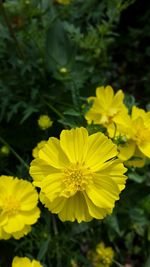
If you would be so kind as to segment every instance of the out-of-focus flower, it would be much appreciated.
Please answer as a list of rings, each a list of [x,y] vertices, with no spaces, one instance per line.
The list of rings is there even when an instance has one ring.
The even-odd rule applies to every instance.
[[[45,130],[51,127],[53,123],[53,122],[49,116],[47,115],[41,115],[38,120],[38,124],[41,129],[44,130]]]
[[[10,154],[10,150],[8,146],[5,145],[0,148],[0,153],[7,156]]]
[[[67,5],[71,3],[71,0],[54,0],[60,4]]]
[[[84,127],[74,129],[61,131],[60,140],[56,139],[58,138],[51,137],[39,152],[39,157],[31,162],[30,173],[34,180],[34,185],[41,188],[41,201],[52,213],[56,213],[62,221],[74,221],[75,219],[79,222],[84,221],[89,221],[93,218],[101,219],[112,212],[116,200],[118,200],[120,192],[125,188],[126,175],[123,175],[126,170],[123,165],[116,157],[118,153],[116,145],[102,133],[96,133],[89,136],[87,131]]]
[[[12,265],[12,267],[43,267],[43,265],[38,261],[33,259],[33,260],[28,259],[30,258],[24,257],[20,257],[16,256],[13,260]]]
[[[35,158],[37,158],[39,153],[39,150],[46,144],[46,140],[41,140],[43,141],[40,141],[37,145],[32,151],[32,156]]]
[[[22,179],[15,178],[10,176],[6,176],[2,175],[4,176],[0,176],[0,239],[8,239],[11,237],[18,239],[27,234],[31,229],[31,225],[36,222],[40,215],[40,211],[37,205],[38,199],[38,195],[35,189],[31,183]]]
[[[101,124],[105,126],[106,127],[111,123],[113,122],[117,124],[124,115],[128,113],[128,111],[126,107],[123,102],[124,96],[124,95],[121,89],[115,95],[111,86],[106,86],[105,89],[102,85],[102,87],[97,87],[96,90],[96,97],[89,97],[88,100],[89,104],[91,101],[92,105],[92,106],[88,112],[86,113],[85,117],[88,122],[88,123]]]
[[[67,74],[68,73],[68,69],[65,67],[61,67],[59,70],[60,73],[63,74]]]
[[[114,256],[114,252],[112,248],[113,247],[105,247],[104,243],[102,241],[101,243],[97,245],[96,250],[97,251],[89,251],[88,256],[89,259],[92,263],[94,267],[110,267],[112,265]]]

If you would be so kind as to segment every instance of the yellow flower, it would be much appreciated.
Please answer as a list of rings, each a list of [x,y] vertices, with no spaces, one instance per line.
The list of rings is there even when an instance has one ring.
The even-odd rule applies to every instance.
[[[30,258],[24,257],[17,257],[17,256],[13,259],[12,266],[13,267],[43,267],[39,261],[33,259],[33,260],[28,259]]]
[[[44,130],[45,130],[52,126],[53,122],[49,116],[47,115],[41,115],[38,120],[38,124],[41,129]]]
[[[107,127],[111,122],[119,123],[120,119],[125,114],[127,114],[127,109],[123,102],[124,96],[122,90],[119,90],[115,95],[111,86],[106,86],[105,89],[102,85],[102,87],[97,87],[96,90],[96,97],[90,97],[88,98],[88,102],[92,102],[93,103],[91,109],[87,112],[85,117],[88,122],[88,123],[101,124]]]
[[[30,173],[34,180],[34,185],[41,188],[41,200],[50,211],[57,214],[62,221],[74,221],[75,219],[79,222],[84,221],[89,221],[93,218],[101,219],[112,212],[116,200],[118,200],[120,192],[124,189],[126,177],[123,174],[126,170],[123,165],[116,157],[118,153],[116,145],[103,134],[101,133],[96,133],[89,136],[87,130],[83,127],[69,130],[62,130],[59,141],[57,138],[51,137],[39,152],[39,157],[31,162]]]
[[[40,211],[37,205],[38,199],[38,195],[35,189],[31,183],[22,179],[15,178],[10,176],[6,176],[2,175],[4,176],[0,176],[0,239],[7,239],[11,237],[18,239],[27,234],[31,229],[31,225],[35,223],[39,217]]]
[[[1,147],[0,152],[2,154],[8,156],[10,152],[9,147],[5,145]]]
[[[94,266],[98,267],[101,266],[105,267],[109,267],[112,264],[114,256],[114,252],[112,248],[110,247],[105,247],[104,243],[102,241],[99,245],[98,243],[96,250],[97,254],[97,259],[98,261],[96,265]],[[103,265],[100,265],[101,264]]]
[[[133,105],[131,116],[127,115],[127,114],[123,117],[122,118],[119,123],[115,125],[113,124],[109,125],[108,130],[109,135],[112,139],[115,134],[115,137],[122,136],[127,141],[123,143],[125,144],[120,144],[118,147],[119,152],[120,152],[118,156],[122,161],[128,160],[133,156],[141,158],[140,162],[136,162],[130,161],[130,166],[132,162],[134,167],[135,166],[142,167],[145,162],[145,158],[143,157],[150,157],[150,112],[145,112],[145,111],[134,106]]]
[[[54,0],[57,2],[61,4],[66,5],[70,4],[71,0]]]
[[[45,145],[46,141],[45,140],[41,140],[43,141],[40,141],[37,145],[32,151],[32,156],[35,158],[39,157],[38,156],[39,150]]]

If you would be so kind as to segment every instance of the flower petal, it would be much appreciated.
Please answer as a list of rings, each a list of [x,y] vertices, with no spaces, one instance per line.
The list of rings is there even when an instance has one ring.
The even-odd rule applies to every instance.
[[[55,168],[60,169],[65,167],[69,163],[68,159],[62,149],[60,145],[60,141],[57,138],[51,137],[44,146],[39,152],[39,158],[43,160],[48,164]]]
[[[63,181],[63,174],[61,173],[57,173],[55,174],[51,174],[44,179],[42,183],[37,181],[33,183],[37,186],[39,186],[39,182],[43,193],[46,194],[46,195],[49,200],[49,201],[53,201],[57,196],[59,196],[64,188]]]
[[[60,136],[60,143],[63,150],[69,159],[71,163],[82,162],[84,161],[84,156],[86,152],[88,136],[88,133],[86,129],[82,127],[81,128],[77,128],[69,130],[63,130]]]
[[[38,158],[34,160],[31,163],[30,170],[30,174],[35,181],[41,181],[51,173],[55,173],[59,170],[49,165],[48,163],[41,159]]]
[[[24,223],[28,225],[28,224],[31,225],[35,223],[38,219],[40,215],[40,211],[38,207],[34,208],[33,210],[29,211],[24,211],[20,212],[21,221],[22,219]]]
[[[80,191],[73,196],[68,199],[67,200],[63,208],[58,214],[60,220],[65,221],[72,221],[72,222],[76,220],[80,223],[82,221],[90,221],[92,218],[89,213],[85,199],[82,193]]]
[[[4,231],[7,233],[13,234],[11,233],[15,232],[20,231],[25,227],[23,226],[25,225],[21,218],[19,214],[17,214],[17,215],[9,217],[7,224],[3,226]]]
[[[89,214],[93,217],[97,219],[103,219],[106,215],[111,213],[112,211],[112,209],[108,208],[101,208],[95,205],[87,195],[85,192],[84,195],[87,205],[89,212]]]
[[[104,134],[100,133],[96,133],[89,136],[88,143],[88,147],[86,156],[85,160],[85,164],[94,172],[99,170],[102,166],[104,162],[109,160],[118,155],[116,144],[115,146],[112,141],[105,136]]]

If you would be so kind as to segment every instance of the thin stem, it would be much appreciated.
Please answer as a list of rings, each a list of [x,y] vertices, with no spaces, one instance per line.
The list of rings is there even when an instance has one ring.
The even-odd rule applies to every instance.
[[[55,113],[62,119],[64,119],[64,116],[55,108],[48,102],[44,100],[44,103]]]
[[[118,261],[114,260],[112,261],[119,267],[124,267],[124,265],[120,264]]]
[[[29,169],[29,167],[26,163],[18,154],[2,137],[0,137],[0,142],[7,146],[14,156],[23,164],[25,168]]]
[[[60,267],[61,265],[61,258],[59,246],[58,237],[58,230],[56,220],[53,214],[52,217],[52,221],[54,232],[55,238],[56,236],[56,251],[57,263],[57,267]]]

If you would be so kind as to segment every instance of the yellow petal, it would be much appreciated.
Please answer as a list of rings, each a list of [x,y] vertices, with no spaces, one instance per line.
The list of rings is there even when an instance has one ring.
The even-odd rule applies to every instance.
[[[139,150],[146,156],[149,158],[150,158],[150,141],[148,142],[144,142],[138,145]]]
[[[89,213],[93,218],[99,219],[103,219],[106,215],[111,213],[112,211],[112,209],[110,208],[101,208],[95,205],[87,195],[85,192],[84,195],[87,205]]]
[[[117,185],[120,191],[122,191],[124,189],[126,180],[127,178],[124,174],[127,170],[119,159],[118,160],[114,160],[106,162],[101,169],[99,173],[101,176],[110,177]]]
[[[56,213],[56,214],[60,212],[63,208],[65,203],[66,203],[67,199],[66,199],[63,197],[58,197],[51,202],[46,196],[45,194],[41,193],[40,195],[40,199],[41,201],[45,206],[47,208],[54,213]]]
[[[17,214],[17,215],[9,217],[7,224],[3,226],[4,231],[9,234],[10,234],[14,232],[21,231],[24,227],[24,223],[21,219],[19,214]]]
[[[51,174],[44,179],[41,185],[41,182],[40,185],[41,189],[42,187],[42,192],[46,194],[46,195],[49,200],[49,201],[53,201],[57,196],[59,196],[64,188],[63,181],[63,175],[62,173],[59,173],[55,174]],[[38,186],[38,182],[34,182],[35,185]]]
[[[118,157],[123,161],[125,161],[129,159],[134,155],[136,146],[135,141],[131,140],[128,140],[126,143],[118,146],[119,153]]]
[[[31,163],[30,170],[30,174],[35,181],[41,181],[51,173],[55,173],[59,170],[49,165],[48,163],[41,159],[38,158],[34,160]]]
[[[31,267],[31,263],[30,259],[29,259],[26,257],[21,258],[16,256],[13,260],[12,265],[12,267]]]
[[[87,185],[86,192],[87,196],[89,197],[94,204],[95,205],[101,208],[103,208],[110,209],[114,207],[114,202],[119,199],[119,195],[117,190],[115,193],[114,187],[112,191],[110,186],[107,187],[107,189],[103,187],[98,186],[98,183],[96,184],[88,187]],[[113,182],[112,185],[113,187]]]
[[[28,211],[24,211],[20,212],[20,217],[23,222],[28,225],[28,224],[31,225],[35,223],[38,219],[40,215],[40,211],[39,208],[35,207],[37,208],[32,209],[34,210]]]
[[[80,128],[79,128],[68,130],[63,130],[60,136],[60,143],[63,150],[69,159],[72,163],[80,162],[80,163],[84,161],[84,156],[86,152],[87,143],[88,137],[88,133],[86,129],[82,127]]]
[[[73,197],[68,198],[63,208],[59,213],[58,215],[60,219],[60,220],[65,221],[72,221],[72,222],[76,220],[80,223],[82,221],[90,221],[92,218],[89,213],[85,199],[82,193],[81,192],[77,192]]]
[[[88,143],[88,147],[86,156],[85,160],[85,164],[93,171],[98,171],[102,166],[104,162],[109,160],[114,157],[118,154],[116,145],[114,145],[112,141],[105,136],[104,134],[100,133],[96,133],[89,136]]]
[[[65,167],[69,162],[65,154],[61,148],[60,143],[60,142],[57,138],[51,137],[44,146],[39,152],[39,158],[43,160],[48,164],[55,168],[60,169]]]

